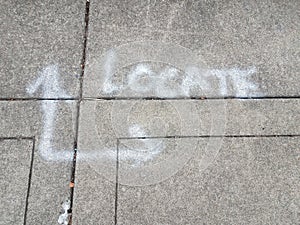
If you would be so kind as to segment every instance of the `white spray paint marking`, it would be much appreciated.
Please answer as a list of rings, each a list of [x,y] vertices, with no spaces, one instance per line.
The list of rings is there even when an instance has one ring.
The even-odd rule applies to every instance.
[[[62,205],[62,207],[64,211],[62,214],[60,214],[58,221],[58,223],[64,225],[68,225],[69,223],[69,217],[70,219],[68,211],[69,210],[71,205],[71,201],[70,200],[66,200]]]
[[[258,94],[258,86],[249,80],[249,76],[256,73],[256,68],[242,69],[237,68],[227,69],[216,69],[206,70],[195,67],[187,67],[182,75],[178,69],[173,67],[167,66],[157,73],[153,71],[150,65],[146,64],[139,64],[134,67],[128,75],[128,84],[126,87],[113,84],[113,77],[116,60],[116,55],[112,49],[106,57],[106,62],[104,68],[105,74],[105,78],[103,86],[103,92],[110,93],[128,88],[138,93],[151,92],[160,97],[190,96],[191,88],[200,87],[204,92],[213,88],[211,78],[212,76],[216,77],[220,95],[228,95],[228,86],[231,85],[234,90],[237,97],[244,97],[250,94]],[[42,158],[48,161],[66,161],[72,159],[72,151],[60,150],[60,151],[53,149],[53,136],[55,129],[55,121],[58,101],[54,100],[46,100],[42,101],[43,121],[43,127],[38,149]],[[43,98],[56,98],[60,97],[67,98],[69,97],[61,87],[59,81],[59,71],[57,65],[50,65],[43,69],[35,82],[29,85],[26,89],[29,94],[33,94],[41,89]],[[140,150],[122,149],[122,156],[124,160],[131,160],[135,159],[137,164],[152,159],[155,155],[159,154],[162,148],[162,144],[158,145],[157,140],[141,139],[143,146]],[[95,157],[114,158],[116,154],[110,154],[115,150],[111,149],[107,149],[100,153],[95,151],[82,154],[82,159],[95,159]],[[132,137],[141,137],[146,136],[145,132],[137,125],[129,127],[129,132]]]
[[[251,82],[247,79],[249,76],[250,75],[256,73],[256,68],[254,67],[247,70],[242,71],[238,69],[231,69],[230,71],[232,75],[232,76],[229,77],[233,80],[234,87],[236,92],[236,96],[239,97],[248,96],[249,94],[253,94],[258,92],[258,87],[255,83]]]
[[[185,75],[186,75],[182,83],[182,87],[181,87],[185,96],[190,96],[190,91],[191,87],[196,86],[194,85],[199,85],[202,90],[206,91],[210,89],[211,88],[211,84],[207,80],[208,76],[210,76],[209,71],[204,71],[199,68],[194,66],[192,68],[191,66],[186,68]]]
[[[242,70],[244,69],[235,68],[223,70],[219,70],[215,69],[210,71],[211,74],[217,76],[220,80],[220,94],[226,95],[227,91],[227,83],[230,83],[233,87],[235,92],[235,96],[238,97],[246,97],[250,95],[251,94],[259,94],[258,87],[256,84],[248,80],[248,79],[251,75],[256,73],[257,71],[255,67],[253,67],[248,69]]]
[[[72,151],[58,151],[53,149],[53,135],[55,128],[55,120],[58,101],[54,100],[42,100],[43,122],[43,127],[38,149],[41,156],[44,160],[51,161],[61,161],[72,160]],[[42,70],[37,80],[32,84],[27,87],[27,92],[32,95],[41,87],[43,93],[42,96],[44,98],[55,98],[62,97],[66,98],[70,97],[65,92],[60,86],[58,78],[59,76],[58,67],[55,65],[50,65]]]
[[[152,79],[155,81],[153,81],[155,88],[155,94],[159,97],[170,97],[168,98],[176,97],[180,91],[181,89],[179,84],[176,80],[177,77],[178,79],[179,73],[180,71],[177,69],[173,67],[169,67],[169,66],[165,68],[156,76],[157,77]]]
[[[55,129],[55,123],[58,101],[54,100],[42,100],[43,122],[43,127],[38,148],[40,156],[47,161],[68,161],[72,160],[73,152],[71,151],[53,149],[53,136]],[[69,97],[61,87],[58,79],[59,75],[58,67],[54,65],[51,65],[43,69],[36,81],[28,86],[26,90],[31,95],[38,91],[39,87],[43,91],[42,98],[55,98],[62,97],[67,98]],[[159,153],[162,146],[158,147],[157,141],[153,140],[140,140],[143,145],[141,149],[121,149],[121,153],[120,160],[133,160],[135,166],[140,165],[141,163],[149,160]],[[79,159],[87,160],[104,159],[111,159],[115,160],[116,156],[115,153],[115,149],[105,149],[101,151],[94,150],[89,152],[79,154]],[[129,132],[132,137],[141,137],[146,136],[145,131],[137,125],[136,125],[129,128]],[[60,216],[62,222],[67,214],[65,213]],[[107,67],[108,74],[113,69]],[[144,69],[140,67],[141,72],[148,72]],[[109,86],[113,88],[108,89],[111,91],[115,89],[113,86]],[[114,56],[109,57],[113,58]]]
[[[176,97],[178,94],[178,90],[180,90],[180,86],[175,82],[171,82],[177,78],[178,78],[179,72],[176,68],[170,67],[165,68],[157,74],[151,69],[150,65],[146,64],[137,64],[128,75],[128,87],[137,93],[149,93],[149,92],[153,93],[159,97]]]
[[[180,71],[174,67],[166,66],[160,71],[154,71],[154,70],[149,63],[140,63],[132,67],[131,70],[127,76],[127,84],[125,81],[123,85],[117,85],[113,83],[113,78],[117,57],[115,52],[112,48],[105,57],[104,72],[104,81],[102,91],[107,94],[112,94],[113,92],[117,94],[124,90],[128,89],[138,94],[153,94],[158,97],[177,97],[182,96],[187,97],[191,97],[191,90],[199,90],[199,88],[204,92],[209,92],[213,90],[217,91],[213,94],[224,96],[231,95],[237,97],[247,97],[250,95],[258,96],[262,94],[258,90],[258,86],[249,79],[254,74],[257,72],[256,68],[252,67],[244,69],[239,68],[221,69],[205,69],[194,66],[188,66],[181,71]]]
[[[103,85],[103,91],[109,93],[113,92],[118,89],[118,87],[114,85],[112,81],[112,77],[114,73],[116,60],[116,56],[114,51],[112,50],[110,50],[105,57],[104,71],[105,75],[105,79]]]
[[[28,93],[32,95],[33,94],[37,91],[40,86],[42,87],[43,98],[56,98],[60,97],[62,98],[66,98],[70,97],[65,92],[60,86],[58,78],[59,76],[58,66],[54,65],[50,65],[45,68],[40,72],[37,80],[26,88],[27,92]]]
[[[226,80],[226,78],[228,74],[228,70],[212,70],[208,72],[210,73],[208,74],[215,75],[217,77],[219,85],[219,91],[220,95],[224,96],[228,94],[227,78]]]
[[[247,69],[231,68],[233,69],[203,69],[196,67],[187,67],[183,73],[182,73],[176,68],[168,66],[157,72],[154,71],[149,64],[142,63],[134,66],[130,73],[127,75],[128,82],[127,86],[120,86],[118,87],[111,83],[111,79],[106,78],[107,83],[104,84],[104,93],[110,94],[113,90],[119,92],[125,89],[129,89],[139,94],[152,93],[159,97],[176,97],[181,96],[190,97],[191,93],[191,90],[199,88],[204,92],[208,92],[214,88],[218,89],[216,94],[223,96],[230,94],[236,97],[247,97],[250,95],[260,95],[257,85],[249,80],[249,77],[256,73],[256,68],[254,67]],[[114,74],[106,74],[106,76],[112,77]],[[228,92],[231,86],[231,93]]]
[[[137,167],[150,160],[152,160],[161,153],[164,148],[164,143],[159,140],[149,139],[128,139],[129,142],[124,141],[119,147],[119,160],[125,163],[129,163],[131,167]],[[88,151],[90,152],[79,152],[77,159],[79,161],[94,161],[100,159],[104,161],[109,160],[116,160],[117,156],[116,155],[116,148],[102,148],[101,151],[93,150]],[[134,138],[137,137],[146,137],[148,136],[144,129],[140,125],[135,124],[128,129],[130,137]],[[124,144],[128,146],[124,148]],[[133,144],[132,148],[129,146]]]
[[[146,135],[145,131],[138,125],[136,124],[131,126],[130,126],[128,130],[131,137],[145,137]]]
[[[152,89],[153,77],[155,77],[155,73],[151,70],[149,65],[139,64],[129,73],[128,78],[128,83],[132,90],[136,91],[137,92],[141,92],[143,93],[148,92]]]
[[[151,160],[161,152],[163,148],[163,144],[160,140],[148,139],[138,139],[137,141],[142,144],[142,145],[141,149],[133,149],[135,150],[128,149],[123,149],[121,150],[122,154],[120,155],[120,159],[123,160],[133,160],[134,162],[135,163],[131,166],[138,166],[142,163]],[[131,137],[146,137],[148,136],[144,130],[143,129],[143,128],[136,124],[130,127],[129,128],[129,133]]]

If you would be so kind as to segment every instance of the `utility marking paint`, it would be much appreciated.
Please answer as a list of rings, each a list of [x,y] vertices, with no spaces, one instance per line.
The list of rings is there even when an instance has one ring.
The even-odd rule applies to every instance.
[[[60,151],[53,149],[53,134],[55,130],[55,120],[57,113],[56,114],[57,109],[58,101],[54,100],[42,100],[43,121],[42,134],[41,133],[38,149],[40,155],[44,160],[49,161],[72,161],[73,152],[64,150]],[[26,90],[31,95],[38,91],[38,89],[42,89],[42,97],[46,99],[47,98],[56,98],[60,97],[69,98],[70,96],[66,94],[64,90],[60,87],[58,66],[54,65],[50,65],[45,68],[40,72],[39,76],[36,81],[28,86]]]
[[[245,68],[213,69],[206,69],[193,66],[187,66],[182,72],[176,68],[169,65],[164,66],[160,71],[155,71],[152,67],[150,63],[138,63],[132,66],[130,72],[125,75],[125,83],[117,85],[113,82],[113,78],[115,71],[115,65],[117,61],[117,55],[112,49],[105,55],[104,74],[104,80],[101,91],[105,94],[110,94],[117,95],[126,90],[129,89],[137,94],[152,94],[158,97],[190,97],[192,90],[200,89],[204,92],[208,92],[215,88],[218,90],[216,94],[223,96],[230,94],[232,94],[237,97],[248,97],[249,95],[258,96],[262,95],[258,90],[258,86],[249,79],[258,71],[255,67]],[[228,92],[231,86],[231,93]]]
[[[99,62],[95,62],[94,67],[90,64],[94,69],[85,84],[93,97],[102,94],[110,96],[141,97],[155,97],[166,98],[208,96],[234,96],[238,97],[261,96],[258,85],[252,81],[252,77],[257,71],[256,67],[242,68],[235,68],[212,69],[206,68],[202,61],[189,50],[183,47],[165,43],[149,42],[137,42],[109,50]],[[129,105],[114,100],[111,113],[116,113],[117,117],[111,117],[109,126],[123,124],[125,131],[113,130],[114,139],[129,137],[133,139],[125,139],[118,142],[118,158],[122,169],[128,175],[120,176],[120,182],[131,185],[145,185],[157,182],[176,173],[190,158],[195,153],[193,149],[197,147],[197,141],[193,140],[189,143],[179,139],[170,140],[147,138],[157,134],[161,135],[163,128],[160,124],[166,124],[176,136],[181,137],[181,128],[187,136],[190,132],[186,124],[190,124],[202,126],[201,122],[198,118],[200,111],[195,105],[187,106],[187,110],[174,107],[175,111],[170,111],[161,104],[146,108],[138,102],[140,108],[130,116]],[[90,149],[78,149],[77,156],[78,162],[87,162],[97,171],[107,177],[115,179],[114,171],[117,157],[116,144],[97,131],[96,124],[96,109],[96,101],[91,110],[87,112],[86,125],[88,133],[92,137],[84,144],[91,145]],[[58,112],[58,100],[42,100],[41,105],[43,116],[43,125],[39,139],[38,148],[39,155],[46,161],[52,161],[56,162],[69,161],[73,160],[73,149],[56,149],[54,137]],[[41,90],[43,99],[64,98],[70,98],[63,88],[63,84],[59,80],[59,70],[57,65],[50,65],[41,70],[35,82],[31,83],[25,90],[32,95]],[[209,118],[210,133],[223,134],[226,124],[226,101],[221,101],[216,110],[209,110]],[[222,138],[209,140],[208,138],[205,151],[199,167],[201,171],[210,164],[216,156],[222,144]],[[140,111],[151,113],[149,118],[147,114],[134,119]],[[125,117],[118,114],[119,110],[118,106],[123,107]],[[165,112],[161,114],[152,109],[159,109]],[[133,115],[131,123],[125,123]],[[145,137],[145,139],[134,139],[136,137]],[[116,106],[118,111],[113,111]],[[160,171],[156,170],[158,165]],[[165,117],[164,113],[170,117]],[[124,68],[126,72],[122,72]]]

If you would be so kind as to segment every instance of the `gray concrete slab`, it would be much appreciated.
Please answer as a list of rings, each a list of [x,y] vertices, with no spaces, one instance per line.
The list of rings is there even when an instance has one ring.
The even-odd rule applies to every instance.
[[[31,183],[31,189],[28,201],[27,224],[56,224],[61,210],[61,203],[70,197],[69,186],[71,171],[74,140],[75,112],[76,106],[74,101],[64,102],[66,101],[2,101],[0,104],[1,113],[0,114],[0,137],[6,137],[31,136],[35,138],[35,151]]]
[[[192,136],[202,135],[291,135],[299,134],[299,114],[300,108],[298,99],[279,99],[241,100],[234,99],[230,100],[84,100],[81,106],[80,131],[82,136],[83,146],[94,141],[87,136],[94,135],[106,139],[138,137],[138,133],[131,132],[130,128],[139,125],[145,129],[145,133],[140,135],[140,137]],[[117,142],[113,141],[110,144],[115,147]]]
[[[74,201],[75,212],[74,217],[77,224],[89,221],[88,224],[92,224],[99,220],[103,223],[112,223],[113,218],[114,184],[117,179],[120,184],[132,186],[151,186],[173,177],[189,164],[191,157],[196,161],[200,173],[210,167],[215,167],[215,158],[227,151],[233,151],[223,136],[238,136],[243,135],[258,136],[246,139],[241,151],[254,149],[252,142],[260,141],[260,136],[293,135],[299,134],[299,101],[295,99],[285,99],[277,100],[266,99],[262,100],[128,100],[84,100],[81,104],[76,175],[77,180]],[[146,223],[147,221],[130,220],[133,224]],[[284,139],[285,145],[289,146],[289,139]],[[156,220],[157,225],[165,220]],[[261,138],[268,143],[269,138]],[[268,148],[260,151],[272,151]],[[186,192],[191,192],[186,186]],[[202,157],[195,158],[195,154]],[[165,190],[172,190],[172,186]],[[126,208],[123,213],[128,213]],[[190,176],[186,175],[187,181]],[[118,167],[118,178],[116,175]]]
[[[115,188],[116,186],[114,182],[108,180],[92,168],[94,166],[91,162],[87,163],[86,161],[83,162],[79,160],[77,163],[76,176],[76,184],[75,189],[73,206],[72,213],[72,224],[75,225],[88,224],[86,225],[99,224],[114,224],[115,218]]]
[[[246,224],[299,224],[300,198],[299,191],[300,183],[298,178],[300,174],[299,159],[299,138],[284,138],[225,138],[223,147],[214,163],[203,172],[200,166],[201,154],[197,154],[174,176],[160,183],[141,187],[128,186],[120,184],[118,191],[117,224]],[[119,178],[123,177],[121,162]]]
[[[295,31],[287,34],[276,35],[272,33],[260,36],[248,35],[254,40],[246,40],[245,43],[239,41],[231,41],[235,38],[227,35],[219,34],[220,40],[214,41],[205,36],[196,34],[187,34],[169,35],[167,40],[181,45],[197,52],[203,59],[209,68],[215,68],[226,71],[230,68],[245,69],[252,68],[256,71],[249,77],[250,81],[258,86],[260,96],[299,96],[299,89],[296,84],[299,83],[299,67],[296,62],[299,51],[297,37],[300,33]],[[250,93],[249,96],[255,96],[255,93]]]
[[[122,26],[130,28],[130,27],[139,28],[146,27],[146,19],[149,12],[148,5],[149,7],[148,1],[139,1],[135,0],[131,1],[122,1],[122,2],[115,0],[110,1],[108,0],[102,1],[90,1],[90,24],[95,25],[99,27],[102,26],[103,28],[108,27],[117,27]]]
[[[119,73],[118,69],[122,68],[124,61],[128,61],[128,69],[134,70],[134,63],[141,63],[143,58],[138,62],[128,60],[144,51],[157,51],[158,56],[161,52],[156,46],[147,46],[149,50],[133,47],[124,52],[118,52],[117,46],[132,42],[154,40],[165,43],[174,43],[190,49],[201,62],[200,69],[209,70],[212,77],[225,76],[227,84],[227,91],[214,93],[214,96],[235,96],[239,97],[270,96],[299,96],[299,89],[296,83],[299,83],[297,56],[299,52],[299,28],[298,24],[299,17],[295,7],[298,3],[291,1],[270,4],[264,1],[259,4],[252,1],[246,3],[222,2],[177,2],[172,1],[155,2],[134,4],[131,11],[125,15],[122,13],[125,8],[133,6],[132,2],[114,4],[108,5],[104,3],[100,4],[91,3],[87,66],[84,90],[84,96],[89,97],[119,96],[123,97],[142,96],[170,97],[165,94],[137,92],[136,95],[122,89],[120,83],[126,87],[130,79],[128,73]],[[123,91],[103,93],[105,78],[109,65],[113,83]],[[107,67],[101,63],[107,59],[102,57],[108,49],[115,49],[115,62],[111,59]],[[247,92],[240,92],[236,90],[246,82],[250,86],[255,86],[254,90]],[[193,81],[197,83],[206,78],[204,71],[198,71]],[[109,23],[100,22],[103,15],[109,12],[114,12]],[[170,66],[187,71],[179,63],[175,63]],[[158,70],[155,77],[156,83],[161,83]],[[157,57],[149,56],[148,60],[153,63]],[[164,58],[162,62],[170,62],[170,58]],[[138,13],[131,17],[138,9],[144,16]],[[212,96],[212,94],[205,92],[206,96]],[[180,96],[181,92],[177,92],[175,96]],[[112,57],[109,52],[107,58]],[[193,95],[200,96],[197,92]]]
[[[0,178],[0,187],[1,191],[0,198],[0,225],[13,224],[23,224],[26,211],[26,200],[28,192],[29,176],[31,168],[31,164],[33,148],[33,140],[17,140],[1,139],[0,142],[1,154],[0,158],[1,162],[0,169],[1,173]]]
[[[294,0],[276,2],[262,1],[258,4],[254,1],[240,2],[224,1],[90,1],[73,2],[65,0],[58,2],[3,2],[0,7],[0,87],[0,138],[19,137],[32,137],[34,141],[34,155],[26,224],[57,224],[60,212],[68,216],[68,207],[60,205],[70,196],[70,177],[75,140],[78,148],[72,224],[114,224],[117,218],[117,224],[195,224],[207,223],[250,224],[299,224],[299,150],[299,98],[286,98],[299,95],[299,27],[298,2]],[[80,115],[76,108],[76,101],[7,101],[14,98],[78,98],[82,57],[86,52],[86,58],[83,85],[83,99],[80,103]],[[87,48],[83,49],[85,5],[89,4]],[[19,220],[25,214],[7,214],[7,209],[2,216]],[[21,183],[19,189],[11,187],[20,196],[24,196],[25,183]],[[223,100],[223,96],[258,99],[243,99]],[[9,153],[15,158],[26,153],[20,145],[20,154]],[[18,207],[24,208],[24,201],[18,197]],[[4,181],[14,185],[16,181],[5,177]],[[28,157],[23,157],[19,162],[28,162]],[[27,167],[21,171],[12,171],[25,174]]]
[[[162,98],[191,97],[199,97],[204,96],[211,97],[234,96],[241,97],[260,96],[264,95],[260,87],[260,83],[254,80],[257,70],[254,65],[236,66],[230,66],[226,68],[222,68],[218,66],[209,67],[205,58],[201,57],[197,52],[177,44],[176,40],[167,42],[161,42],[163,33],[156,32],[151,34],[135,29],[127,30],[123,28],[106,28],[106,33],[101,33],[101,27],[91,25],[90,40],[88,45],[86,75],[84,80],[83,93],[84,97],[158,97]],[[149,75],[148,80],[143,77]],[[98,41],[100,35],[101,42]]]
[[[54,4],[50,2],[40,2],[23,4],[18,2],[9,2],[1,4],[1,23],[0,27],[1,31],[1,69],[0,74],[1,82],[1,87],[0,94],[1,98],[47,97],[67,97],[60,93],[56,93],[49,96],[43,96],[41,92],[28,93],[25,88],[43,73],[43,69],[51,65],[55,65],[59,68],[59,72],[49,72],[48,79],[57,79],[70,96],[77,96],[79,84],[78,78],[80,74],[83,44],[84,22],[85,2],[81,1],[74,4],[69,1],[61,1]]]

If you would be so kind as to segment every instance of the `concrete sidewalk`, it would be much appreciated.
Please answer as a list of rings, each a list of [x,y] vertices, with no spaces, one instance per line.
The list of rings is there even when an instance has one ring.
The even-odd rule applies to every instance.
[[[71,224],[76,225],[99,224],[300,224],[300,83],[299,66],[300,34],[299,1],[291,0],[277,2],[233,1],[81,1],[75,2],[64,0],[57,2],[2,2],[0,9],[1,24],[0,116],[1,179],[0,186],[0,224]]]

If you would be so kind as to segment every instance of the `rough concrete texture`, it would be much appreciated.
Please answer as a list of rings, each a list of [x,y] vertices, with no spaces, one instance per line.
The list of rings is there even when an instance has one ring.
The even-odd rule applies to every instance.
[[[10,2],[3,2],[0,7],[1,13],[0,17],[1,21],[0,28],[2,32],[0,33],[1,45],[0,49],[1,53],[0,86],[1,84],[0,94],[1,98],[45,97],[41,92],[37,92],[31,95],[26,92],[26,86],[38,78],[44,67],[51,65],[57,65],[60,69],[58,78],[70,96],[77,96],[79,83],[78,78],[81,72],[80,64],[82,57],[82,47],[84,27],[84,18],[85,6],[84,1],[79,1],[75,3],[66,0],[55,3],[48,2],[27,2],[21,3],[16,1]],[[55,97],[64,97],[57,93]]]
[[[31,171],[31,166],[33,147],[33,140],[27,139],[14,140],[8,139],[0,139],[1,158],[0,171],[1,171],[0,178],[0,225],[13,224],[23,224],[26,212],[27,214],[26,204],[28,192],[29,178]]]
[[[300,31],[299,0],[272,1],[196,1],[192,0],[182,1],[95,0],[74,2],[64,0],[57,2],[29,2],[5,1],[0,4],[0,139],[11,139],[0,142],[3,162],[1,166],[1,207],[0,224],[24,223],[31,224],[57,224],[61,210],[67,218],[72,213],[70,224],[291,224],[299,224],[299,134],[300,109],[299,96],[299,38]],[[62,203],[70,197],[72,209],[62,207]],[[33,164],[30,168],[29,148],[34,150]],[[18,174],[22,179],[17,181],[12,174]],[[76,167],[71,166],[75,155]],[[18,163],[22,167],[14,167]]]
[[[77,225],[85,224],[89,225],[96,224],[114,224],[115,208],[115,181],[111,181],[106,178],[100,173],[94,170],[92,164],[84,162],[78,161],[77,165],[76,174],[76,186],[74,196],[74,204],[73,209],[72,224]]]
[[[260,95],[265,96],[299,96],[299,66],[297,62],[299,50],[299,15],[296,10],[299,6],[299,1],[287,1],[272,3],[265,1],[258,3],[251,1],[244,2],[222,1],[189,1],[185,2],[179,1],[154,1],[149,3],[133,1],[108,3],[104,2],[91,2],[90,9],[89,37],[87,57],[86,83],[95,76],[102,76],[95,71],[94,62],[101,62],[101,56],[108,50],[129,42],[153,40],[182,45],[197,54],[208,68],[224,70],[235,68],[243,69],[254,68],[256,72],[249,79],[258,85],[260,93],[250,93],[247,97]],[[102,84],[98,83],[97,92],[88,85],[84,89],[84,95],[88,97],[98,96],[106,96],[99,91]],[[238,94],[229,92],[224,96]],[[121,96],[130,96],[125,91]],[[109,18],[108,22],[102,18]]]
[[[50,136],[52,131],[48,129],[46,133],[48,136],[44,136],[47,126],[45,123],[45,114],[43,115],[42,107],[43,103],[51,101],[5,101],[0,103],[0,127],[0,137],[32,137],[35,141],[35,151],[32,170],[32,174],[29,199],[28,198],[27,220],[27,224],[56,224],[61,208],[61,203],[70,197],[69,187],[72,157],[66,158],[62,161],[56,160],[58,159],[52,156],[51,151],[55,151],[54,155],[64,151],[73,152],[74,132],[74,115],[73,115],[75,108],[74,102],[56,102],[52,101],[52,105],[58,104],[58,107],[53,124],[52,136]],[[43,140],[51,137],[51,144],[49,147]],[[20,158],[20,164],[25,164],[29,158]],[[21,155],[26,154],[25,150],[19,149]],[[51,110],[50,107],[46,110]]]
[[[154,137],[177,136],[224,135],[291,135],[299,133],[299,101],[296,99],[284,99],[276,100],[272,99],[250,100],[237,100],[232,100],[86,100],[82,102],[80,128],[80,138],[84,146],[89,150],[89,142],[94,149],[97,145],[91,144],[100,139],[110,139],[134,137]],[[146,130],[144,134],[135,133],[130,130],[137,125]],[[116,141],[112,141],[112,145],[116,145]]]
[[[267,137],[262,138],[262,149],[257,149],[260,142],[259,136],[294,135],[299,134],[299,108],[297,99],[284,99],[278,100],[266,99],[261,100],[155,100],[85,100],[81,104],[79,135],[79,149],[77,157],[78,161],[76,175],[78,182],[74,202],[75,212],[74,217],[78,225],[83,217],[91,224],[99,220],[103,223],[111,223],[114,198],[112,193],[115,189],[114,182],[131,186],[144,186],[167,182],[191,164],[191,158],[197,162],[198,173],[186,175],[185,179],[190,180],[189,176],[200,176],[205,169],[218,166],[215,161],[222,153],[227,154],[225,158],[232,154],[243,154],[252,149],[269,152],[273,147],[264,145],[277,138]],[[244,140],[237,137],[242,135],[249,136],[237,152],[233,153],[232,147],[224,136],[236,136],[236,140]],[[143,219],[144,217],[142,212],[119,224],[152,224]],[[154,223],[181,224],[180,220],[176,219],[170,209],[167,214],[167,221],[160,217]],[[182,222],[196,224],[195,215],[182,215]],[[107,193],[104,202],[99,202],[103,193]],[[197,190],[190,190],[185,186],[186,192],[193,192],[198,196]],[[285,145],[290,146],[289,141],[294,139],[283,139]],[[232,169],[231,173],[239,173],[238,167]],[[156,202],[158,208],[167,206]],[[279,145],[274,154],[278,151],[283,151]],[[296,164],[294,168],[297,174],[299,170]],[[91,191],[95,189],[101,188],[101,192]],[[134,209],[125,209],[126,214]],[[118,165],[118,178],[116,178],[116,169]],[[258,163],[254,157],[252,163]],[[97,215],[97,206],[101,213]],[[172,190],[171,186],[165,190]],[[149,204],[150,209],[155,206]],[[210,222],[219,222],[212,219]],[[149,207],[147,201],[145,207]],[[207,205],[202,202],[198,204]],[[246,208],[248,203],[244,203]]]
[[[199,169],[199,162],[202,154],[196,154],[183,169],[174,176],[158,184],[148,186],[136,187],[119,185],[118,194],[118,224],[246,224],[298,224],[300,211],[299,178],[299,138],[226,138],[223,146],[214,163],[207,168],[204,172]]]

